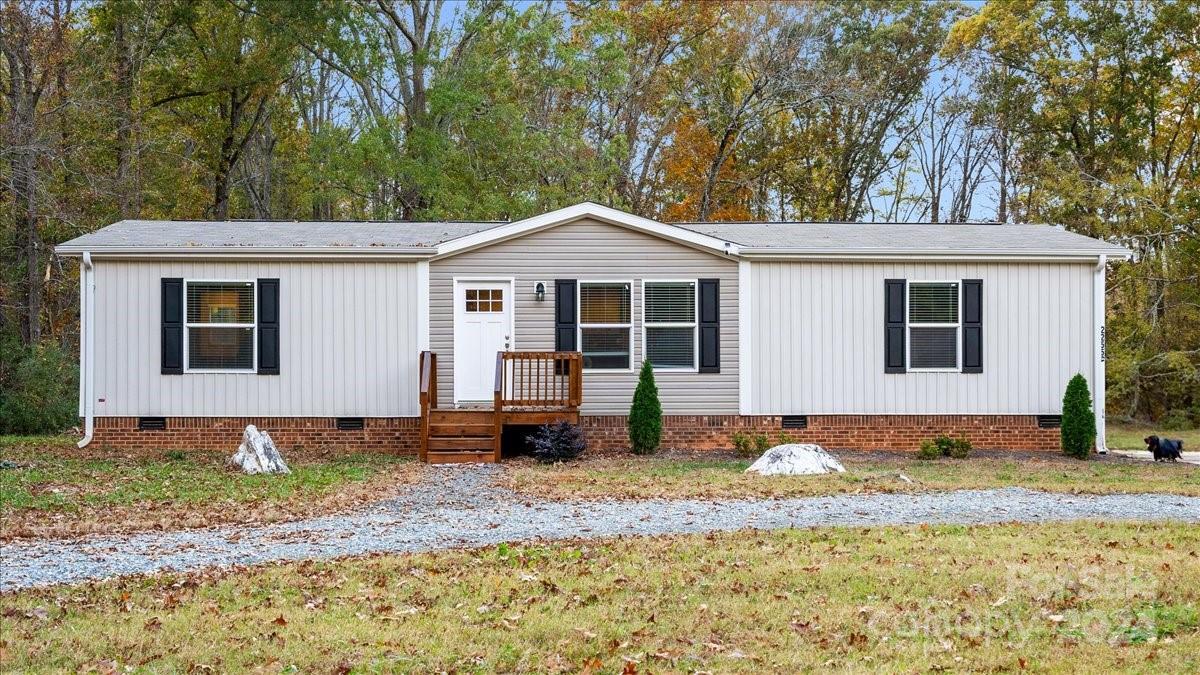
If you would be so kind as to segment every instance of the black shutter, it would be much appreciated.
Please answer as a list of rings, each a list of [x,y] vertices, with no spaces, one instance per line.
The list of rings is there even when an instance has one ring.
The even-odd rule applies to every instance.
[[[905,335],[906,323],[906,282],[902,279],[885,279],[885,373],[906,373]]]
[[[279,333],[280,329],[279,312],[279,279],[258,279],[258,338],[258,375],[280,375]]]
[[[700,340],[699,351],[700,358],[699,367],[699,373],[720,373],[720,320],[719,279],[699,279],[699,315],[698,319]]]
[[[161,373],[165,375],[183,374],[183,278],[161,278]]]
[[[576,279],[560,279],[555,281],[555,350],[560,351],[577,351],[577,306]]]
[[[962,357],[962,373],[983,373],[982,338],[982,280],[974,279],[962,280],[963,300],[962,330],[963,334]]]

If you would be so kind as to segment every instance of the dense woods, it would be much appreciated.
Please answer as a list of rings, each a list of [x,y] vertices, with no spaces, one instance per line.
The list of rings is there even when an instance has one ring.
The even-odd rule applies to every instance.
[[[54,244],[123,218],[186,219],[513,219],[587,199],[663,220],[783,219],[852,221],[869,220],[1047,222],[1127,245],[1137,261],[1109,268],[1109,414],[1185,424],[1200,423],[1200,10],[1192,0],[1121,0],[960,2],[527,2],[412,0],[110,0],[0,0],[0,213],[4,281],[0,295],[0,408],[36,410],[22,427],[30,429],[73,418],[78,269],[52,254]]]

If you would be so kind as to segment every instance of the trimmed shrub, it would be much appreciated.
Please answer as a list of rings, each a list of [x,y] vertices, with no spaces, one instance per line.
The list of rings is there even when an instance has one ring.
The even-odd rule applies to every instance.
[[[579,426],[566,422],[542,425],[536,432],[527,438],[527,442],[535,459],[544,463],[562,462],[575,459],[586,450],[586,442]]]
[[[661,443],[662,429],[662,410],[654,377],[652,366],[648,360],[643,362],[628,418],[628,431],[631,449],[633,453],[641,455],[654,453]]]
[[[1080,459],[1088,459],[1096,436],[1096,423],[1089,391],[1086,379],[1080,374],[1076,374],[1068,383],[1063,399],[1060,435],[1062,453]]]
[[[755,450],[751,436],[743,432],[739,431],[733,433],[731,439],[735,452],[740,456],[751,456]]]
[[[966,439],[955,438],[942,434],[930,440],[923,441],[917,455],[919,459],[929,460],[947,457],[958,459],[967,458],[972,448],[972,444]]]
[[[25,347],[15,338],[0,340],[0,434],[36,434],[61,432],[78,423],[78,370],[71,358],[56,346],[48,345]]]
[[[760,456],[769,450],[772,446],[770,438],[764,433],[753,434],[752,439],[756,453]]]
[[[950,439],[950,444],[947,453],[949,457],[957,459],[967,458],[972,448],[972,444],[967,439]]]
[[[931,460],[938,459],[942,457],[941,449],[931,440],[927,440],[922,442],[917,454],[918,459],[927,460]]]

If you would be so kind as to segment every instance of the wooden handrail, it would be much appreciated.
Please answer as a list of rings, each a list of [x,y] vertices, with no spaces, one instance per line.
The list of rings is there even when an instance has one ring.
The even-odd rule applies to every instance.
[[[422,462],[426,460],[428,448],[429,426],[430,411],[437,408],[437,354],[427,350],[419,353],[419,402],[421,410],[421,431],[419,451],[419,456]]]
[[[582,402],[582,354],[578,352],[556,351],[509,351],[497,353],[494,395],[494,410],[501,411],[508,407],[578,409]]]

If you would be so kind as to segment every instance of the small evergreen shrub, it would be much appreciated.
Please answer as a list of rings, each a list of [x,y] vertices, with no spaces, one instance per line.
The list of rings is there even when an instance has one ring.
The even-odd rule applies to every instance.
[[[968,456],[972,448],[972,444],[966,439],[951,439],[948,452],[948,456],[955,459],[962,459]]]
[[[566,422],[559,423],[542,425],[536,432],[527,438],[527,442],[535,459],[543,463],[551,463],[568,461],[576,458],[586,450],[586,442],[579,426]]]
[[[760,456],[769,450],[772,446],[770,438],[764,433],[753,434],[752,439],[754,444],[755,452]]]
[[[972,448],[972,444],[966,439],[955,438],[942,434],[930,440],[923,441],[917,453],[919,459],[929,460],[947,457],[958,459],[967,458]]]
[[[749,434],[739,431],[733,434],[731,438],[736,454],[746,457],[751,456],[754,451],[753,442]]]
[[[662,408],[659,400],[657,387],[654,378],[652,366],[648,360],[643,362],[637,386],[635,390],[628,420],[628,431],[631,449],[633,453],[641,455],[655,452],[661,443],[662,429]]]
[[[917,454],[918,459],[929,460],[939,459],[942,455],[941,450],[932,440],[924,440],[921,444]]]
[[[750,434],[738,431],[731,436],[736,454],[746,457],[759,457],[773,446],[770,437],[764,433],[758,433]],[[794,442],[786,433],[782,433],[778,444],[784,444]]]
[[[1063,399],[1060,435],[1062,453],[1080,459],[1087,459],[1093,446],[1096,434],[1096,423],[1087,382],[1081,374],[1076,374],[1068,383]]]
[[[786,431],[781,431],[778,436],[778,445],[783,445],[794,444],[798,442],[798,439],[797,439]]]

